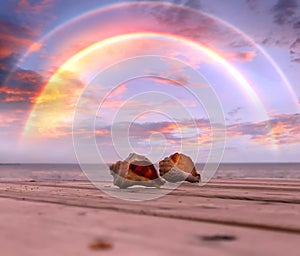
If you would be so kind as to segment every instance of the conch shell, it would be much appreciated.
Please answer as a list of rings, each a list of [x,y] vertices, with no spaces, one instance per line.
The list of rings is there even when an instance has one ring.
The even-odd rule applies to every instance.
[[[156,169],[149,159],[144,156],[132,153],[123,161],[118,161],[110,166],[111,174],[114,180],[113,183],[120,188],[127,188],[131,186],[138,185],[142,185],[148,187],[156,187],[158,188],[166,182],[160,178]]]
[[[193,183],[200,182],[201,178],[199,173],[197,173],[195,166],[191,158],[183,154],[179,153],[175,153],[170,156],[165,158],[161,161],[159,163],[159,171],[161,176],[166,180],[170,182],[188,181]]]

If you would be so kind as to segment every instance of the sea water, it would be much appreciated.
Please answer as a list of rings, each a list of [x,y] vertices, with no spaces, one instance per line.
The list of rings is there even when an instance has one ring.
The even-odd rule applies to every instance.
[[[24,181],[32,180],[41,181],[45,180],[70,181],[84,181],[89,180],[84,170],[77,164],[0,164],[0,181]],[[214,176],[214,178],[277,178],[300,179],[300,163],[221,163]],[[108,165],[103,165],[93,168],[89,173],[89,178],[92,178],[96,177],[102,181],[112,181],[112,177],[109,173]],[[204,164],[196,164],[196,168],[201,172]]]

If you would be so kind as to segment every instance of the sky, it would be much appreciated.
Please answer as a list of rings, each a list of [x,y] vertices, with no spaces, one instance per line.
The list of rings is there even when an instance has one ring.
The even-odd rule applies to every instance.
[[[59,0],[1,0],[0,25],[0,163],[50,163],[111,162],[124,158],[131,152],[145,155],[155,162],[177,151],[190,155],[197,162],[299,162],[300,140],[300,0],[204,0],[136,1],[94,0],[87,1]]]

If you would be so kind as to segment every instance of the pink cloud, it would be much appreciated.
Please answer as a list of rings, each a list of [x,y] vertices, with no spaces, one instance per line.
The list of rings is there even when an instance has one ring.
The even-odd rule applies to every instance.
[[[108,96],[107,99],[114,97],[120,96],[125,92],[127,91],[126,84],[122,84],[120,85],[114,89],[113,90]]]
[[[11,55],[12,54],[21,51],[24,49],[29,48],[31,52],[33,52],[39,50],[41,46],[41,44],[35,42],[34,40],[27,38],[22,37],[18,35],[0,33],[0,39],[2,43],[0,50],[0,58],[4,58]]]
[[[35,52],[40,50],[43,44],[36,42],[36,38],[38,37],[37,33],[33,32],[34,31],[28,29],[22,25],[9,22],[5,20],[0,20],[0,39],[1,43],[0,52],[0,60],[6,58],[14,56],[18,56],[23,53],[26,48],[30,53]],[[2,63],[0,68],[3,70],[10,69],[10,66],[6,66]]]
[[[249,62],[253,60],[256,55],[257,55],[255,51],[250,51],[246,52],[220,52],[220,55],[226,59],[232,61]]]
[[[265,145],[276,144],[291,144],[300,143],[300,114],[276,114],[278,115],[273,115],[269,122],[245,123],[234,125],[228,127],[228,137],[236,137],[249,136],[250,141]]]
[[[31,14],[40,15],[45,13],[45,11],[49,10],[52,6],[55,1],[53,0],[40,0],[39,2],[31,3],[27,0],[20,0],[17,5],[15,9],[16,12],[28,12]]]

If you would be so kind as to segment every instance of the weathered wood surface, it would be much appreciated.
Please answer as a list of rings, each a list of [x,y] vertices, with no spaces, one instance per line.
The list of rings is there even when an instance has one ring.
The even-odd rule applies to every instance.
[[[184,254],[197,255],[300,255],[300,180],[254,179],[222,179],[214,180],[202,187],[195,184],[183,184],[167,195],[157,199],[138,202],[115,199],[86,182],[0,182],[0,247],[7,255],[95,255],[97,249],[108,255],[180,255]],[[158,189],[148,189],[134,188],[122,191],[108,183],[106,189],[119,193],[128,193],[129,197],[132,193],[157,193]]]

